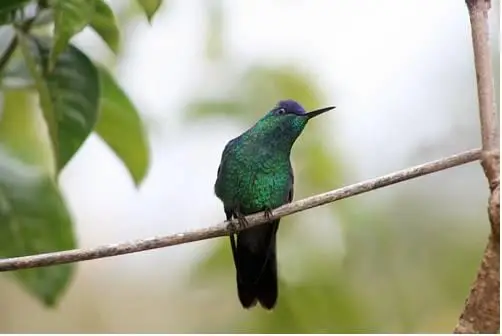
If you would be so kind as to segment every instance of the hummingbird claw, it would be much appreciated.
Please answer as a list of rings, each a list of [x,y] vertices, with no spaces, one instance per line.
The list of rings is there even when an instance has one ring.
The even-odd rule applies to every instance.
[[[236,225],[234,223],[230,222],[227,226],[227,228],[226,226],[228,233],[229,231],[229,235],[234,236],[232,235],[236,234],[237,230]]]
[[[237,230],[236,226],[232,221],[233,212],[230,210],[225,209],[226,219],[228,221],[230,221],[226,228],[229,233],[230,236],[233,236],[235,233],[236,235]]]
[[[239,229],[243,230],[244,229],[248,226],[248,223],[244,215],[238,211],[234,211],[234,215],[238,220],[239,225]]]
[[[248,225],[248,223],[245,217],[243,216],[238,218],[239,226],[240,229],[245,229]]]
[[[264,211],[264,215],[267,220],[271,220],[269,219],[271,218],[273,214],[272,213],[272,209],[268,208],[267,207]]]

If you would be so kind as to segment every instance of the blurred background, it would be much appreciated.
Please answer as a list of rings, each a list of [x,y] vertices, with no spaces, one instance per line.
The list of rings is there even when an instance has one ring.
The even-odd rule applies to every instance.
[[[140,111],[148,132],[152,156],[150,171],[138,191],[123,165],[98,137],[91,136],[60,176],[61,187],[75,221],[80,248],[206,227],[224,220],[223,207],[212,191],[224,144],[248,128],[280,99],[293,97],[309,109],[336,104],[337,110],[310,124],[293,149],[293,164],[296,176],[296,200],[302,198],[475,147],[480,144],[475,75],[469,22],[464,0],[295,1],[165,0],[150,27],[134,1],[110,1],[122,28],[122,47],[116,58],[90,29],[78,35],[74,42],[93,58],[108,65]],[[235,274],[228,237],[78,264],[76,276],[56,309],[47,309],[4,276],[0,277],[0,332],[124,332],[220,332],[304,333],[311,332],[451,332],[476,274],[489,230],[486,210],[488,187],[479,164],[470,164],[299,213],[283,219],[278,238],[280,289],[278,305],[274,313],[242,309],[236,295]],[[499,93],[499,2],[494,0],[490,19],[496,87]]]

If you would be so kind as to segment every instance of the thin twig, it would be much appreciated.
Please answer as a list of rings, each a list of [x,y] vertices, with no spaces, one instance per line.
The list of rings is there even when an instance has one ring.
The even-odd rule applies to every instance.
[[[19,40],[18,42],[17,34],[14,33],[13,36],[6,49],[0,58],[0,74],[1,74],[15,51],[18,45]],[[37,14],[33,17],[25,21],[21,24],[19,25],[18,29],[24,32],[28,32],[30,29],[33,23],[36,19],[38,15],[38,11]]]
[[[456,327],[453,333],[498,333],[500,328],[500,192],[499,185],[500,181],[499,172],[500,168],[499,147],[499,124],[495,105],[494,82],[489,42],[488,13],[491,4],[489,0],[466,0],[470,16],[478,94],[478,99],[482,141],[482,158],[481,163],[490,186],[490,195],[488,207],[488,211],[491,227],[491,232],[477,276]]]
[[[0,260],[0,271],[7,271],[55,265],[95,259],[143,251],[192,242],[228,235],[227,225],[231,222],[224,222],[212,227],[175,234],[162,237],[156,237],[87,249],[79,249],[21,257],[11,258]],[[471,162],[480,159],[480,149],[474,149],[459,154],[409,168],[383,176],[365,181],[293,202],[273,210],[270,219],[275,219],[298,212],[387,186],[436,172]],[[263,212],[246,217],[249,227],[261,224],[267,221]],[[234,220],[233,224],[239,224]]]
[[[18,38],[17,40],[16,34],[14,34],[9,44],[0,58],[0,74],[4,69],[17,47],[18,43]]]

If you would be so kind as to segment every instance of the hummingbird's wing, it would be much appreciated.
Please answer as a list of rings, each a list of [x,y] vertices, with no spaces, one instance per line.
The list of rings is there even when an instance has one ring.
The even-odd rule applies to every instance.
[[[239,136],[229,141],[226,145],[223,151],[220,164],[225,160],[229,153],[230,153],[240,140],[241,136]]]
[[[221,199],[221,198],[217,191],[219,183],[220,184],[224,180],[224,176],[222,176],[222,174],[223,167],[227,161],[228,156],[229,156],[237,144],[240,140],[241,136],[238,137],[233,139],[228,142],[223,150],[219,166],[218,165],[217,176],[214,187],[215,194]]]
[[[294,174],[293,169],[290,163],[289,176],[290,174],[290,189],[289,189],[287,202],[290,203],[292,202],[294,195]]]

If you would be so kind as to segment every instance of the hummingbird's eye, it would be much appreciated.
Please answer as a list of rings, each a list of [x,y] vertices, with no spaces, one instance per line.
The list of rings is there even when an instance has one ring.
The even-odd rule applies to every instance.
[[[277,114],[281,115],[286,114],[286,110],[283,108],[281,108],[277,110]]]

